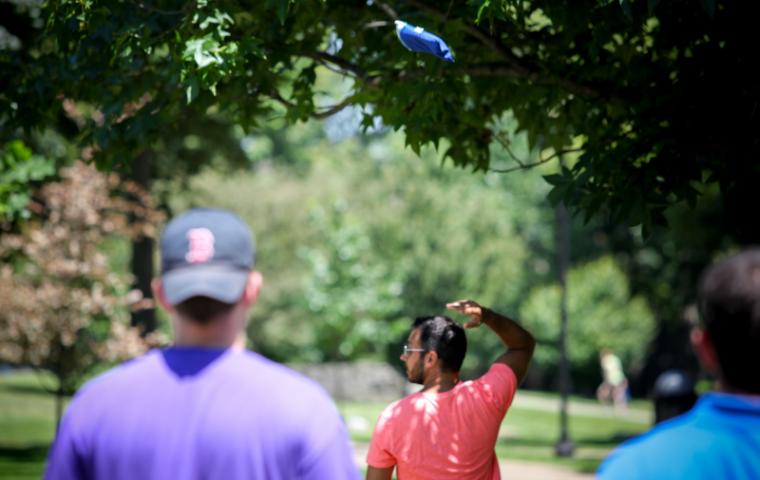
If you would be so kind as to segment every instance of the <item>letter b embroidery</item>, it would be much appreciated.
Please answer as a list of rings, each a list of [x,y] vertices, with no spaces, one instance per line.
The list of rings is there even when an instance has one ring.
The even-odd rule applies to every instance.
[[[214,256],[214,236],[212,232],[206,228],[193,228],[188,231],[186,235],[188,242],[188,251],[185,257],[186,261],[190,263],[201,263],[209,261]]]

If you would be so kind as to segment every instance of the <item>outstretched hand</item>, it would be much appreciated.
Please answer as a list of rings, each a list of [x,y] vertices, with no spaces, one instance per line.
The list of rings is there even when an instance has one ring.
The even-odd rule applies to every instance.
[[[531,334],[509,317],[482,306],[473,300],[460,300],[446,304],[447,308],[469,316],[469,321],[464,324],[464,328],[476,328],[484,323],[497,334],[508,350],[496,359],[494,363],[501,363],[506,365],[514,372],[519,384],[525,376],[536,345],[535,340]]]
[[[483,316],[486,309],[473,300],[459,300],[445,305],[449,309],[454,310],[469,316],[470,320],[464,324],[464,328],[475,328],[480,326],[483,322]]]

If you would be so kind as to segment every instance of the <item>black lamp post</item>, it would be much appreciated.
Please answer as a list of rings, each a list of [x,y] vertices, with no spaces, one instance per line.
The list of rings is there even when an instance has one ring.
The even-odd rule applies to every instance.
[[[569,216],[564,203],[560,203],[555,210],[557,233],[558,257],[558,278],[560,286],[560,334],[559,338],[560,360],[559,380],[560,398],[560,437],[555,446],[555,455],[562,457],[568,457],[573,455],[575,447],[569,436],[568,425],[568,398],[570,391],[570,368],[567,349],[567,313],[566,274],[569,267],[570,255],[570,235]],[[560,158],[560,166],[563,163]]]

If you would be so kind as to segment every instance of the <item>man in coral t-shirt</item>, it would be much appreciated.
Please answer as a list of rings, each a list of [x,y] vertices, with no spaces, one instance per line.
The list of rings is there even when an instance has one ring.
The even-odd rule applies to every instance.
[[[500,425],[511,403],[518,385],[526,373],[535,345],[532,335],[512,320],[469,300],[450,303],[447,307],[467,315],[471,318],[463,327],[472,328],[485,324],[491,328],[509,349],[491,365],[487,373],[473,381],[460,381],[459,372],[466,353],[467,342],[464,329],[450,318],[443,316],[420,317],[415,320],[401,359],[405,364],[409,381],[423,385],[421,391],[388,405],[378,420],[367,457],[367,480],[390,480],[395,467],[399,480],[432,479],[462,479],[495,480],[501,477],[494,449]]]

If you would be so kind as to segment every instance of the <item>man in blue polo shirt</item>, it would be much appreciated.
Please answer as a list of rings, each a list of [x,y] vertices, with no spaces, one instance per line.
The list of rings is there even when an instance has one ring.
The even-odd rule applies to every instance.
[[[692,480],[709,479],[755,480],[760,478],[760,325],[760,250],[748,250],[722,261],[708,269],[703,276],[699,288],[699,308],[703,325],[692,330],[691,340],[704,367],[715,374],[718,381],[716,391],[702,396],[691,411],[660,424],[647,433],[624,444],[610,455],[600,467],[598,474],[600,479],[688,479]]]
[[[171,316],[175,338],[174,345],[166,350],[154,351],[114,369],[84,385],[69,406],[49,456],[46,479],[357,479],[358,475],[347,433],[333,402],[318,385],[295,372],[244,349],[244,331],[250,307],[256,302],[263,277],[253,270],[254,247],[250,231],[238,217],[225,210],[194,209],[172,220],[161,238],[162,277],[153,281],[157,299]]]

